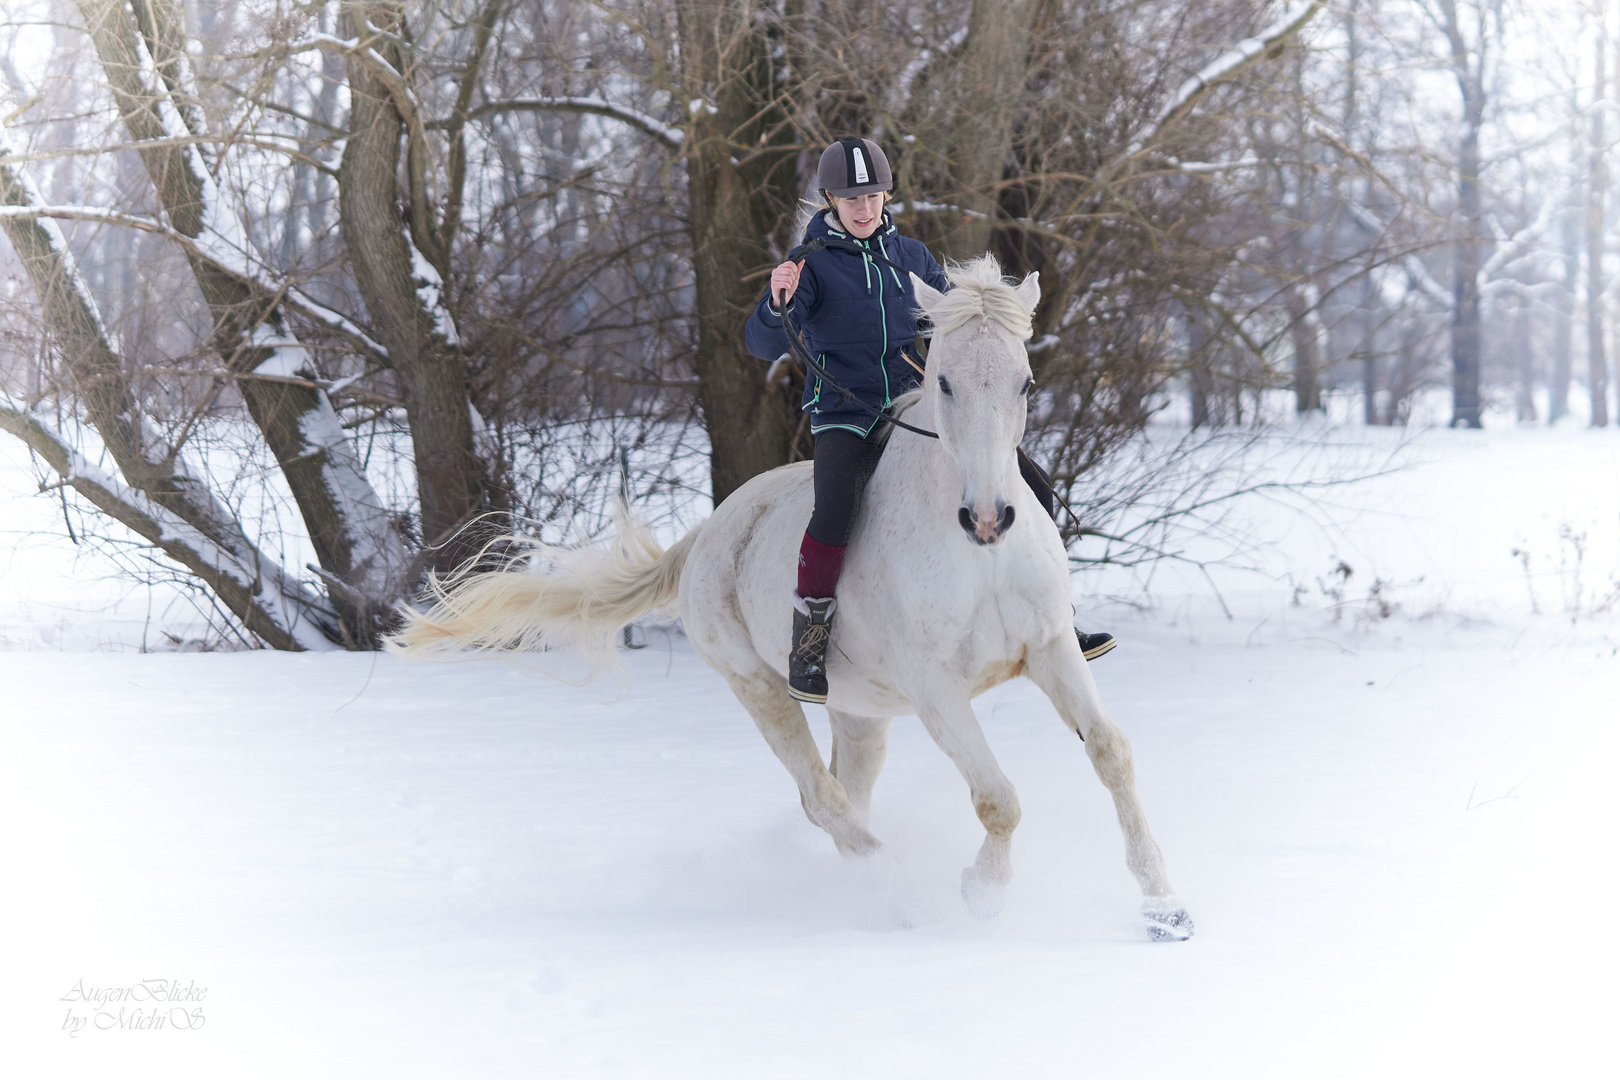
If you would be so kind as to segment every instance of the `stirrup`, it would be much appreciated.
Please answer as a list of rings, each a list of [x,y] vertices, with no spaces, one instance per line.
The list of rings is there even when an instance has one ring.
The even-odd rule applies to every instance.
[[[825,703],[828,697],[826,673],[826,654],[835,604],[834,598],[804,599],[795,593],[792,640],[789,652],[789,694],[798,700],[813,703]]]
[[[1118,643],[1112,634],[1105,632],[1086,634],[1076,628],[1075,633],[1084,657],[1088,661],[1094,660],[1104,655],[1114,649]]]

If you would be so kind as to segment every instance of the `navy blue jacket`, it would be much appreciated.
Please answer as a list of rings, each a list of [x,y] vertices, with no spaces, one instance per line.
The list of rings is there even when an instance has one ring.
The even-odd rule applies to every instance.
[[[921,383],[920,375],[900,353],[912,352],[918,329],[915,294],[907,275],[847,250],[821,249],[806,257],[787,314],[798,328],[811,352],[832,378],[873,409],[883,410],[901,393]],[[865,242],[844,233],[831,211],[818,212],[807,227],[803,242],[822,237],[853,242],[913,272],[936,289],[947,291],[949,285],[938,263],[921,241],[900,235],[887,211],[877,231]],[[811,433],[839,427],[865,437],[876,423],[876,417],[861,410],[811,372],[807,378],[802,407],[811,414]],[[759,359],[773,361],[790,350],[781,317],[763,297],[746,324],[747,349]],[[798,248],[788,257],[798,258]]]

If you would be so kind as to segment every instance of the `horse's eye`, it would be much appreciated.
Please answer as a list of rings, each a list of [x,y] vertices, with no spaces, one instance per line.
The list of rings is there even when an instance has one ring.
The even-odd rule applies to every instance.
[[[1020,395],[1026,395],[1033,389],[1034,385],[1033,377],[1027,377],[1020,391]]]
[[[952,396],[953,394],[949,381],[941,375],[938,379],[938,383],[941,393],[947,396]]]

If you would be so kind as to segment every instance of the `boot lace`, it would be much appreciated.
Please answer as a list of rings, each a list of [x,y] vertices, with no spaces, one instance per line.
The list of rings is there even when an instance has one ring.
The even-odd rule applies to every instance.
[[[824,624],[812,623],[806,629],[799,642],[796,650],[799,657],[806,660],[812,660],[824,652],[826,644],[830,636],[830,629]]]

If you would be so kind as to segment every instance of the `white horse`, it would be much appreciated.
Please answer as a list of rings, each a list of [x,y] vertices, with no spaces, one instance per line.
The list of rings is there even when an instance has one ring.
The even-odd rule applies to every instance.
[[[581,549],[538,548],[551,571],[465,574],[437,587],[433,610],[409,613],[393,647],[411,655],[570,644],[604,659],[620,627],[657,610],[678,611],[695,652],[724,677],[797,784],[805,812],[847,855],[871,852],[880,845],[868,828],[873,787],[884,762],[891,716],[914,713],[964,776],[987,837],[961,883],[969,905],[993,912],[1012,873],[1009,842],[1020,819],[1019,799],[988,746],[969,702],[998,683],[1026,674],[1051,698],[1063,723],[1079,735],[1099,777],[1113,797],[1150,934],[1161,941],[1190,937],[1193,922],[1173,892],[1135,790],[1131,746],[1104,709],[1072,628],[1066,552],[1056,527],[1019,475],[1015,453],[1024,433],[1031,374],[1024,346],[1040,291],[1035,273],[1013,288],[989,255],[949,271],[949,294],[912,279],[920,306],[935,328],[923,384],[905,419],[938,432],[938,441],[896,428],[867,490],[837,591],[838,610],[828,662],[832,760],[825,764],[786,679],[796,555],[812,508],[811,464],[799,462],[756,477],[731,494],[701,526],[664,552],[643,527],[622,520],[616,545]]]

